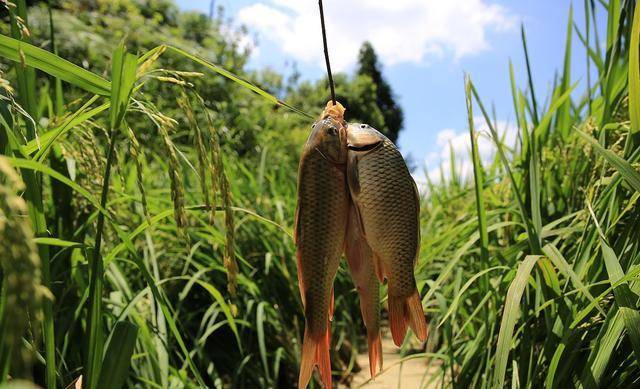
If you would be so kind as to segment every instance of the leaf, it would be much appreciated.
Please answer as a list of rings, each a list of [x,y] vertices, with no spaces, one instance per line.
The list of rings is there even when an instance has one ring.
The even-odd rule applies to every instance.
[[[53,246],[62,247],[66,248],[71,247],[84,247],[83,243],[68,241],[56,238],[48,237],[37,237],[32,240],[37,244]]]
[[[126,52],[122,43],[114,52],[112,60],[112,85],[110,96],[110,129],[118,129],[126,113],[130,98],[136,79],[136,72],[138,61],[137,56]]]
[[[547,244],[543,248],[544,253],[555,266],[571,280],[576,289],[580,290],[591,302],[595,304],[596,308],[604,315],[606,314],[586,287],[582,282],[578,276],[567,262],[555,245],[551,244]]]
[[[136,343],[138,327],[130,322],[120,321],[115,324],[107,346],[103,363],[102,370],[98,384],[98,389],[118,389],[122,387],[128,375],[131,359]]]
[[[105,96],[109,94],[111,87],[109,82],[103,78],[72,63],[56,55],[32,45],[0,34],[0,56],[15,62],[21,62],[21,54],[23,54],[23,58],[26,65],[36,68],[42,71],[92,93]]]
[[[631,123],[631,132],[640,132],[640,53],[640,2],[636,2],[634,14],[633,25],[631,33],[631,41],[629,50],[629,69],[628,73],[629,95],[629,115]]]
[[[496,348],[495,361],[495,373],[493,377],[493,388],[503,388],[510,349],[514,330],[516,322],[520,314],[520,301],[534,265],[542,257],[533,255],[528,255],[521,263],[518,267],[515,277],[511,283],[507,292]]]
[[[264,327],[265,317],[264,307],[267,302],[263,301],[258,304],[256,315],[256,321],[258,337],[258,342],[260,353],[261,358],[266,377],[270,382],[270,377],[268,364],[267,357],[267,351],[265,341]]]
[[[487,222],[486,212],[484,204],[484,199],[482,194],[484,186],[484,173],[481,165],[477,142],[477,135],[475,131],[474,124],[470,78],[466,75],[465,80],[465,92],[470,140],[473,165],[474,181],[475,185],[474,188],[476,203],[476,208],[478,223],[478,230],[480,237],[480,258],[485,263],[489,262]]]

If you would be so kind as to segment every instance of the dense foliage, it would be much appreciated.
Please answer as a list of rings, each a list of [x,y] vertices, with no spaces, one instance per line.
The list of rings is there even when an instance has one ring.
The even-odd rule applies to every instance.
[[[10,377],[27,379],[48,388],[65,387],[81,376],[86,387],[292,387],[296,381],[303,322],[291,232],[295,202],[297,157],[313,117],[327,100],[326,80],[305,83],[270,70],[248,71],[244,32],[218,10],[213,19],[201,14],[180,12],[169,0],[77,1],[8,3],[0,29],[0,270],[0,385]],[[421,216],[422,244],[417,276],[430,323],[430,338],[426,345],[405,344],[402,350],[438,368],[425,368],[425,381],[460,387],[633,387],[640,381],[639,243],[640,217],[640,13],[635,1],[611,0],[607,3],[585,2],[586,21],[568,20],[566,60],[545,104],[535,99],[533,90],[512,84],[514,109],[519,131],[517,145],[505,145],[470,78],[466,84],[474,174],[429,185]],[[394,138],[402,127],[402,117],[370,44],[364,44],[355,75],[335,75],[338,99],[346,104],[349,120],[368,122]],[[356,292],[344,267],[337,274],[332,357],[335,380],[349,383],[357,351],[365,348]],[[588,49],[586,60],[595,75],[575,86],[570,73],[571,48],[580,43]],[[477,136],[489,136],[498,148],[492,165],[483,165],[477,154]],[[475,133],[474,111],[483,115],[491,131],[487,134]],[[607,12],[607,31],[595,31],[595,13]]]

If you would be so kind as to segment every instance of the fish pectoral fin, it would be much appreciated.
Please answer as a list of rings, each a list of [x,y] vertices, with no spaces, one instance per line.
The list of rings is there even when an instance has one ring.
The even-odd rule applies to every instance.
[[[357,198],[360,192],[360,188],[358,168],[358,157],[356,152],[348,152],[347,165],[346,171],[347,173],[347,183],[351,194],[352,200],[355,204],[357,202]]]
[[[298,236],[299,216],[299,205],[297,205],[295,211],[294,219],[293,234],[293,238],[294,244],[296,244],[297,246],[298,240]]]
[[[363,264],[364,257],[362,241],[361,241],[364,237],[362,235],[361,224],[356,206],[352,202],[349,209],[348,222],[345,237],[345,254],[354,283],[358,286],[358,275],[360,274]]]
[[[299,252],[296,252],[297,270],[297,274],[299,286],[299,289],[303,306],[306,306],[305,293],[306,290],[303,278],[302,271],[301,257]]]
[[[380,258],[375,252],[372,257],[373,266],[374,266],[375,273],[380,283],[383,283],[386,276],[386,271],[385,273],[384,267]]]
[[[331,296],[329,308],[328,319],[331,322],[333,318],[335,304],[334,293],[333,287],[332,286],[331,292]]]

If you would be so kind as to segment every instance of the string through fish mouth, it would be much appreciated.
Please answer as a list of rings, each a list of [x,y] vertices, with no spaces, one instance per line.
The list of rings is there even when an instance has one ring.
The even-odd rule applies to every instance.
[[[322,34],[325,59],[330,90],[331,94],[331,98],[333,105],[336,105],[335,88],[331,70],[328,48],[325,23],[324,17],[324,13],[322,0],[318,0],[319,8]]]
[[[323,153],[318,147],[315,147],[314,150],[318,152],[321,156],[324,159],[332,164],[338,166],[342,166],[347,164],[343,162],[337,162],[328,156]]]

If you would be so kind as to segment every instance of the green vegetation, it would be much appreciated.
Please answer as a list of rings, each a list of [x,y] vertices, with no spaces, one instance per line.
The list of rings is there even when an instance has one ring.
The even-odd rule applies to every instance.
[[[234,30],[221,12],[212,20],[203,15],[179,12],[169,0],[146,0],[36,2],[30,7],[22,0],[9,7],[0,26],[0,312],[0,385],[23,378],[48,388],[65,387],[82,375],[84,387],[291,387],[296,383],[303,319],[298,289],[291,231],[295,201],[297,158],[313,117],[326,103],[326,80],[307,84],[271,71],[249,72],[242,30]],[[586,21],[568,19],[567,48],[560,75],[543,105],[529,83],[523,90],[512,79],[513,107],[519,130],[517,145],[503,144],[503,136],[469,77],[465,82],[474,175],[430,184],[422,208],[422,250],[416,273],[430,323],[430,341],[417,351],[408,338],[402,350],[440,368],[423,379],[458,387],[633,387],[640,381],[640,315],[638,311],[640,248],[640,5],[628,0],[611,0],[605,3],[585,1]],[[392,138],[402,126],[401,115],[369,45],[364,45],[357,75],[336,75],[337,91],[350,119],[383,127]],[[356,293],[344,267],[337,276],[332,358],[335,378],[347,382],[355,367],[355,353],[366,348]],[[584,45],[592,75],[578,84],[570,75],[571,46]],[[491,136],[497,148],[494,162],[483,165],[475,145],[478,136]],[[479,112],[487,122],[489,134],[477,133],[473,118]],[[607,12],[607,31],[595,30],[595,13]],[[527,61],[522,73],[536,74]]]

